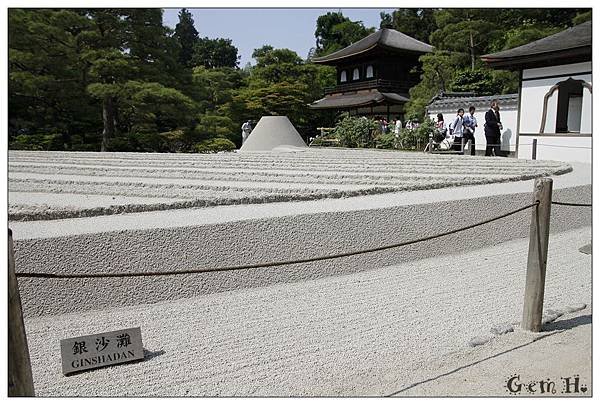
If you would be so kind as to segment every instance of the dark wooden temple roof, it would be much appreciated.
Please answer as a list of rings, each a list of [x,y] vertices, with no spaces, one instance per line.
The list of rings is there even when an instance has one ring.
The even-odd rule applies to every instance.
[[[384,28],[354,43],[347,47],[326,56],[313,58],[312,61],[316,63],[329,64],[334,64],[344,59],[350,58],[370,51],[376,48],[382,48],[398,52],[428,53],[433,51],[433,47],[430,45],[415,39],[396,30]]]
[[[516,70],[526,68],[547,66],[566,63],[572,63],[584,61],[591,61],[592,49],[592,22],[588,21],[558,33],[524,45],[511,49],[492,54],[484,55],[480,58],[490,66]]]
[[[326,95],[325,97],[308,105],[310,109],[333,109],[350,108],[374,106],[386,102],[392,104],[401,104],[410,100],[404,95],[396,93],[391,93],[375,91],[372,91],[367,93],[349,94]]]

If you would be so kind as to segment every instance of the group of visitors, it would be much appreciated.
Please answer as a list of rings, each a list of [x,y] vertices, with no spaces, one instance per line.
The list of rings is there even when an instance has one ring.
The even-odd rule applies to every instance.
[[[462,149],[470,140],[470,154],[475,156],[475,131],[478,125],[475,115],[476,110],[474,106],[469,106],[469,112],[466,116],[463,108],[458,109],[457,114],[453,121],[446,127],[442,113],[437,115],[436,129],[438,130],[437,136],[434,136],[434,141],[446,146],[446,149],[455,150],[464,153]],[[485,117],[484,132],[486,140],[486,149],[485,156],[502,156],[503,154],[500,149],[502,125],[500,121],[499,106],[498,102],[495,98],[491,103],[489,111],[486,112]]]

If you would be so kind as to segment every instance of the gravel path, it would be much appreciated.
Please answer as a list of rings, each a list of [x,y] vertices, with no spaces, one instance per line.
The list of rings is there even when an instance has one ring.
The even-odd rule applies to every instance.
[[[586,307],[585,309],[563,315],[554,322],[546,324],[541,333],[532,333],[517,329],[512,333],[500,336],[475,349],[466,348],[450,354],[428,364],[414,375],[413,385],[396,391],[394,396],[488,396],[547,397],[592,396],[592,308]],[[566,391],[564,383],[567,377],[572,384],[579,377],[577,389],[572,385]],[[540,386],[539,381],[553,382],[555,391]],[[517,376],[508,390],[507,379]],[[534,383],[529,391],[529,384]]]
[[[9,219],[15,221],[40,220],[93,216],[199,207],[313,200],[483,184],[524,180],[546,175],[569,173],[571,166],[563,162],[539,161],[463,156],[446,156],[390,151],[329,149],[308,149],[301,152],[223,153],[214,155],[190,154],[43,152],[9,151]],[[66,198],[85,199],[85,204],[65,204]],[[22,194],[31,194],[37,196],[29,201]]]
[[[335,396],[389,395],[418,381],[418,372],[444,356],[465,349],[470,338],[488,334],[491,326],[519,320],[522,304],[528,240],[519,239],[492,247],[465,253],[432,258],[348,275],[222,293],[149,305],[40,318],[26,318],[36,393],[41,396]],[[140,326],[147,355],[145,362],[102,369],[67,377],[61,375],[59,339]],[[587,227],[550,236],[545,308],[559,308],[577,303],[591,304],[591,256],[578,252],[579,247],[590,243],[591,229]]]

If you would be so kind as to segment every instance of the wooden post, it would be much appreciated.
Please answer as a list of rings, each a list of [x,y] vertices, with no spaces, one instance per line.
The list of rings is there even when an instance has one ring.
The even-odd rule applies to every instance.
[[[34,397],[34,391],[31,366],[22,313],[21,303],[15,271],[15,266],[13,246],[12,232],[9,228],[8,233],[8,248],[9,264],[8,268],[9,276],[8,291],[9,295],[8,310],[8,330],[9,340],[8,345],[9,379],[8,383],[9,387],[8,397]]]
[[[536,207],[532,207],[532,215],[530,229],[530,236],[523,313],[521,328],[525,330],[536,332],[541,331],[546,268],[548,245],[553,181],[549,178],[543,178],[535,180],[533,202],[539,201],[541,203]]]
[[[533,139],[532,148],[532,160],[536,160],[537,152],[537,139],[535,138]]]

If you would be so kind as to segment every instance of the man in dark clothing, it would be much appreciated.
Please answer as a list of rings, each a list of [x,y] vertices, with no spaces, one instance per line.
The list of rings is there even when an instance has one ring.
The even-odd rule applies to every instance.
[[[484,129],[486,140],[486,149],[485,156],[492,156],[492,151],[495,156],[502,156],[502,153],[500,149],[501,135],[502,125],[500,121],[500,118],[498,100],[492,100],[490,110],[487,111],[485,115],[485,124]]]
[[[467,142],[471,140],[470,152],[472,156],[476,156],[475,141],[475,137],[474,135],[476,127],[478,126],[476,117],[474,116],[475,112],[475,107],[471,106],[469,109],[469,113],[463,117],[464,131],[463,133],[465,145],[466,147]]]

